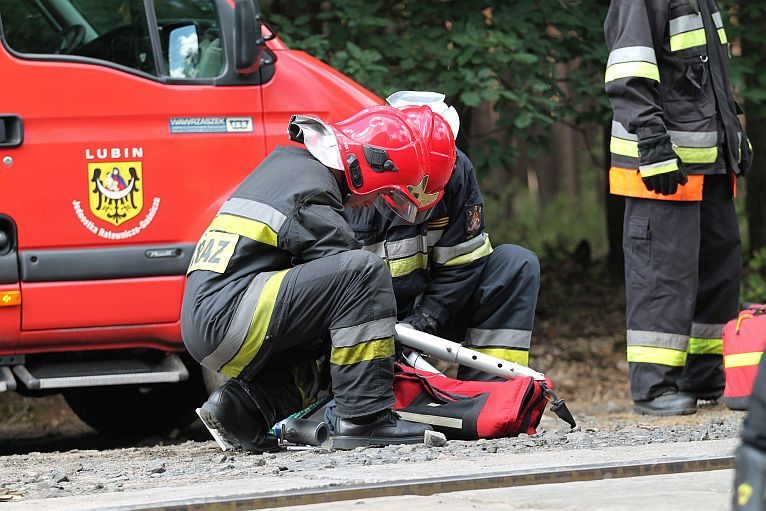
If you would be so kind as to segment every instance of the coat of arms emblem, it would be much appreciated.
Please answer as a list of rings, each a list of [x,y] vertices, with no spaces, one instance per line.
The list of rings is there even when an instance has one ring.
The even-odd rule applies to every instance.
[[[142,162],[100,162],[88,164],[88,176],[91,184],[89,196],[90,211],[98,218],[117,226],[137,216],[143,208]]]

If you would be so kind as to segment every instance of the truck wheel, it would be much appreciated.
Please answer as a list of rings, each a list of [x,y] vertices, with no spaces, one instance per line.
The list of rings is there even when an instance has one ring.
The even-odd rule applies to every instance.
[[[127,386],[109,386],[71,389],[64,392],[64,397],[71,408],[80,419],[93,428],[102,433],[124,436],[147,436],[157,434],[166,434],[174,429],[186,426],[196,418],[195,409],[203,403],[207,396],[200,372],[190,370],[190,379],[180,383],[156,384],[148,386],[133,385]]]

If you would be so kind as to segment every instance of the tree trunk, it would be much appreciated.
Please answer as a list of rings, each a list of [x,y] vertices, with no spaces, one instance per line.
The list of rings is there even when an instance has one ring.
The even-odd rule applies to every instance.
[[[750,253],[766,247],[766,106],[762,99],[756,103],[749,100],[751,94],[747,94],[744,107],[747,117],[746,131],[753,147],[754,156],[752,169],[746,179],[746,211],[748,222],[749,247]],[[742,40],[742,56],[747,62],[750,69],[757,71],[745,74],[745,91],[763,92],[764,87],[762,70],[766,68],[766,55],[763,51],[762,36],[757,35],[752,29],[756,27],[760,29],[766,25],[766,13],[760,3],[739,2],[738,9],[746,31]]]

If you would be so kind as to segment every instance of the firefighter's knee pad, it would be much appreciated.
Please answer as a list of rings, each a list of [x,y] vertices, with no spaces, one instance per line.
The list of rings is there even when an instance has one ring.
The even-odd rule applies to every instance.
[[[490,265],[497,265],[505,268],[509,275],[515,274],[522,278],[530,283],[539,283],[540,277],[540,264],[537,255],[533,252],[521,246],[508,244],[504,244],[494,248],[493,252],[490,256]]]
[[[374,278],[385,276],[388,272],[388,268],[384,260],[371,252],[364,250],[351,250],[343,254],[345,259],[344,264],[345,268],[351,271],[357,271],[371,275]]]

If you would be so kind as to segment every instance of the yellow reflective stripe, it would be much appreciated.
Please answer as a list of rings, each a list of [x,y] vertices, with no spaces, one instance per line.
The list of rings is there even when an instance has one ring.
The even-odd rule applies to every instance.
[[[418,269],[423,269],[427,268],[428,262],[428,256],[424,253],[418,253],[412,256],[400,259],[389,261],[388,262],[389,269],[392,277],[400,277],[408,274]]]
[[[759,364],[763,353],[761,352],[751,352],[747,353],[741,353],[728,355],[724,357],[724,367],[727,368],[743,367],[748,366],[754,366]]]
[[[723,355],[723,343],[721,338],[700,338],[690,337],[687,352],[690,354],[701,355],[706,354],[719,355]]]
[[[671,51],[678,51],[689,48],[706,44],[706,38],[704,28],[670,36],[670,47]]]
[[[348,365],[394,356],[394,341],[392,336],[384,339],[364,342],[351,347],[333,347],[331,352],[330,363],[337,365]]]
[[[676,160],[671,163],[654,167],[646,168],[641,168],[640,173],[642,178],[649,177],[660,174],[672,172],[678,170],[678,166]]]
[[[718,36],[721,43],[722,44],[727,44],[728,40],[727,35],[724,28],[723,27],[718,29],[717,30]]]
[[[208,230],[216,230],[239,235],[273,246],[277,246],[277,233],[270,227],[264,223],[241,217],[225,214],[218,214],[213,220]]]
[[[718,151],[717,147],[700,148],[688,147],[676,147],[674,150],[681,160],[685,163],[715,163],[718,157]]]
[[[262,346],[275,305],[277,296],[281,283],[289,270],[283,270],[273,275],[266,281],[259,297],[257,305],[251,321],[247,335],[242,345],[236,355],[220,369],[221,373],[234,378],[239,375],[247,364],[251,362]]]
[[[631,141],[612,136],[610,142],[610,151],[615,154],[637,158],[639,157],[637,141]]]
[[[480,247],[469,253],[452,259],[443,264],[445,266],[454,266],[468,264],[492,253],[493,250],[488,236],[484,243]]]
[[[676,367],[684,367],[687,356],[686,352],[672,349],[641,346],[627,346],[627,362],[650,363]]]
[[[606,69],[605,78],[605,84],[620,78],[633,77],[646,78],[660,82],[659,70],[656,64],[645,62],[622,62],[610,66]]]
[[[525,350],[512,349],[508,348],[486,348],[470,347],[470,349],[511,362],[527,366],[529,358],[529,352]]]

